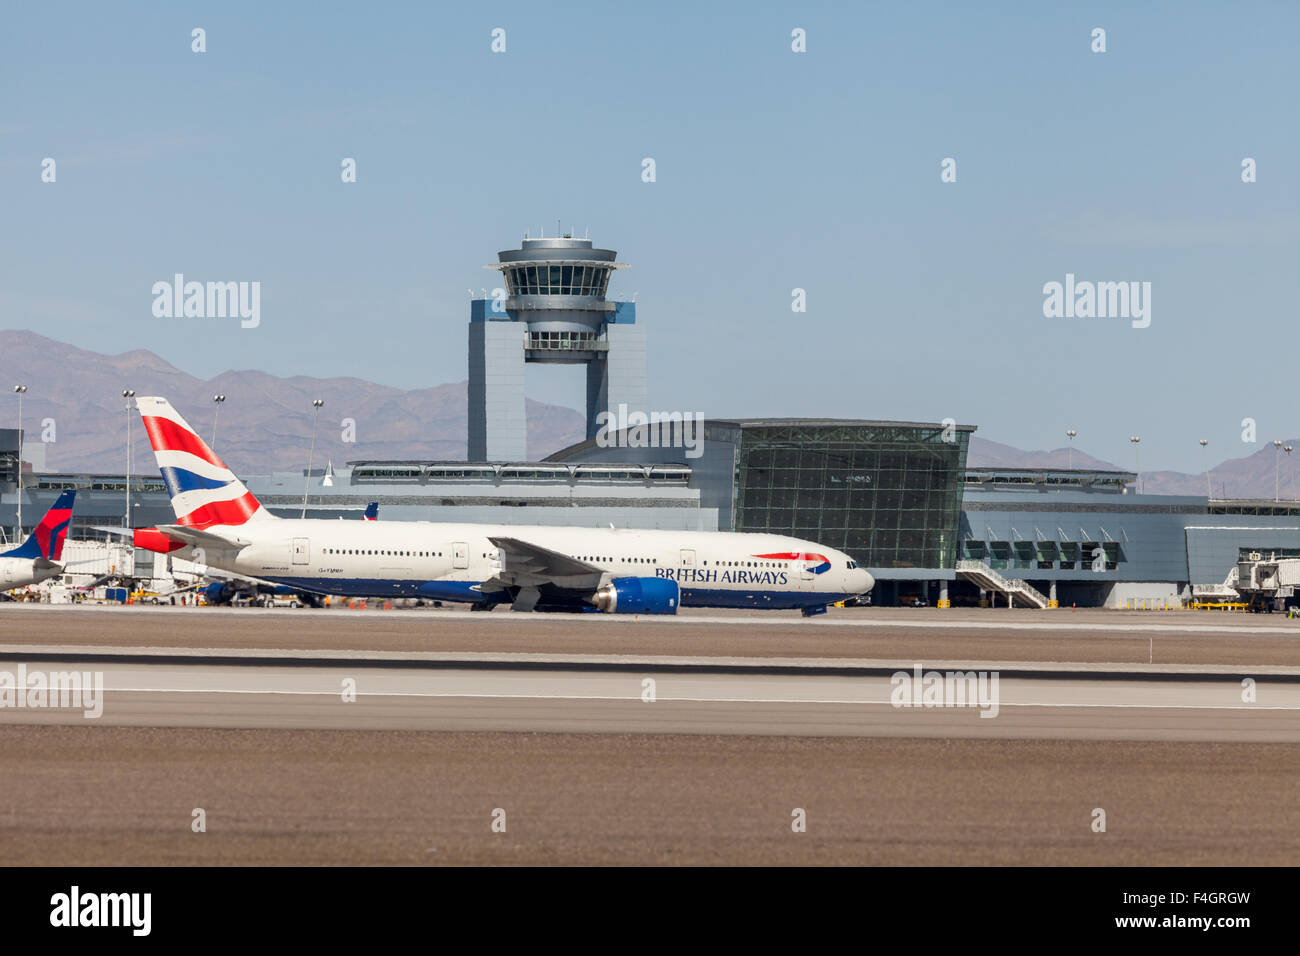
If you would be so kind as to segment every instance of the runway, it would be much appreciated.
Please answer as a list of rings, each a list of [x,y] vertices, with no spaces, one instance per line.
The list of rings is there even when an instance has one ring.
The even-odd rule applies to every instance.
[[[1300,674],[1251,678],[1251,700],[1243,700],[1243,678],[1236,675],[1156,673],[1140,678],[1111,671],[989,673],[982,686],[975,671],[960,672],[961,697],[922,699],[922,684],[932,669],[893,671],[878,667],[843,667],[812,672],[804,665],[631,664],[614,658],[578,666],[564,661],[488,665],[451,661],[379,661],[358,657],[319,663],[300,657],[289,666],[264,657],[215,663],[200,656],[100,655],[92,660],[65,648],[44,658],[3,654],[0,669],[14,673],[20,664],[34,673],[77,671],[102,674],[102,713],[87,719],[87,707],[0,707],[0,723],[82,723],[89,719],[109,725],[166,727],[696,734],[747,734],[809,736],[941,737],[1300,742]]]
[[[500,610],[487,614],[455,610],[350,610],[100,607],[0,605],[0,645],[64,644],[222,648],[228,650],[275,649],[287,651],[356,650],[410,653],[540,654],[857,660],[1082,663],[1122,666],[1168,664],[1232,668],[1300,668],[1300,620],[1288,621],[1279,616],[1201,612],[1127,612],[1088,610],[835,608],[825,616],[806,620],[790,612],[691,611],[675,617],[521,614]]]
[[[971,615],[846,613],[833,623],[730,614],[685,616],[670,622],[583,616],[289,610],[0,608],[0,672],[79,670],[103,673],[102,717],[87,719],[80,708],[0,708],[0,748],[8,774],[0,795],[0,851],[8,863],[87,864],[962,864],[1280,864],[1300,863],[1300,660],[1295,631],[1283,621],[1182,619],[1186,632],[1105,613],[1080,614],[1077,631],[1036,612],[1007,612],[1005,623]],[[895,672],[934,669],[997,673],[996,697],[965,706],[894,706]],[[206,813],[207,833],[189,829],[195,807]],[[490,829],[497,809],[509,815],[506,834]],[[1097,808],[1108,814],[1106,833],[1091,829]],[[805,811],[807,832],[791,830],[793,811]]]

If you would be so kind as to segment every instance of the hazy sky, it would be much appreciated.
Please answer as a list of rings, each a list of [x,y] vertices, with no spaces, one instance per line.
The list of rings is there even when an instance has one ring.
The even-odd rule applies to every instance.
[[[482,265],[559,218],[632,264],[612,281],[610,294],[638,292],[638,317],[650,333],[651,406],[714,415],[809,415],[957,421],[979,425],[978,435],[1028,448],[1061,446],[1073,426],[1080,449],[1127,466],[1130,434],[1141,434],[1143,468],[1202,469],[1198,437],[1210,438],[1215,460],[1257,450],[1240,442],[1242,418],[1256,418],[1261,441],[1300,436],[1294,347],[1300,250],[1297,4],[1004,4],[541,4],[112,4],[8,5],[0,32],[0,328],[28,328],[102,352],[149,348],[194,375],[257,367],[277,374],[354,375],[406,388],[464,380],[468,291],[500,284]],[[261,282],[261,326],[244,330],[235,319],[154,318],[152,284],[179,271],[189,279]],[[1043,285],[1072,273],[1081,280],[1151,282],[1150,327],[1119,319],[1045,318]],[[530,369],[530,395],[579,408],[584,397],[579,369]],[[342,158],[356,158],[358,182],[340,182]],[[791,313],[791,289],[806,289],[807,313]],[[207,53],[191,52],[191,28],[205,28]],[[1258,182],[1242,183],[1242,158],[1256,159]],[[957,182],[939,181],[943,158],[956,159]],[[57,182],[40,182],[43,158],[56,159]],[[793,28],[806,30],[807,53],[791,52]],[[642,158],[655,159],[657,182],[641,182]],[[1091,52],[1093,28],[1106,29],[1106,53]],[[506,53],[490,51],[495,27],[506,29]]]

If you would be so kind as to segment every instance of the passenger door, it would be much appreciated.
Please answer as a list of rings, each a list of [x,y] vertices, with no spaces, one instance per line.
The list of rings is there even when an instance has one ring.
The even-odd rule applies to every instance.
[[[696,551],[693,549],[680,549],[680,559],[683,567],[692,568],[696,566]]]
[[[469,565],[467,542],[454,542],[452,545],[453,569],[467,569]]]
[[[304,537],[302,538],[294,538],[292,544],[292,563],[295,565],[307,565],[309,562],[309,539]]]

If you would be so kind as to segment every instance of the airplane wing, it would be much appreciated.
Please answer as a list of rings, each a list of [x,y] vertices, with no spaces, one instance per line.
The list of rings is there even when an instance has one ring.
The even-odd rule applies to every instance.
[[[539,586],[544,585],[593,591],[603,583],[608,572],[602,568],[518,538],[501,536],[488,538],[502,553],[502,566],[492,577],[478,588],[487,592],[513,587],[520,589],[514,608],[528,611],[537,600]]]
[[[202,547],[211,550],[239,550],[248,545],[248,541],[233,535],[229,537],[210,531],[183,525],[161,525],[154,529],[174,541],[187,546]],[[134,537],[135,531],[145,529],[130,529],[119,526],[93,526],[94,530],[121,536],[129,539]]]
[[[184,525],[159,525],[156,529],[167,537],[191,546],[214,550],[240,550],[249,545],[249,541],[234,535],[229,536]]]
[[[85,591],[92,590],[102,584],[114,579],[122,577],[116,573],[110,573],[98,576],[88,583],[84,585],[75,586],[74,590]]]
[[[503,571],[519,574],[532,574],[544,579],[575,576],[602,575],[604,569],[532,543],[511,537],[489,537],[489,541],[503,552]]]

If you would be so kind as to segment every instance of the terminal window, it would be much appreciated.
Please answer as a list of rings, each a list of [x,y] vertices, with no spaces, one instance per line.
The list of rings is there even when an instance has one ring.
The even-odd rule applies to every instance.
[[[884,568],[942,568],[955,566],[961,485],[966,460],[968,432],[958,432],[946,442],[939,426],[833,425],[751,426],[742,430],[737,475],[736,530],[784,534],[813,540],[846,552],[862,566]]]

